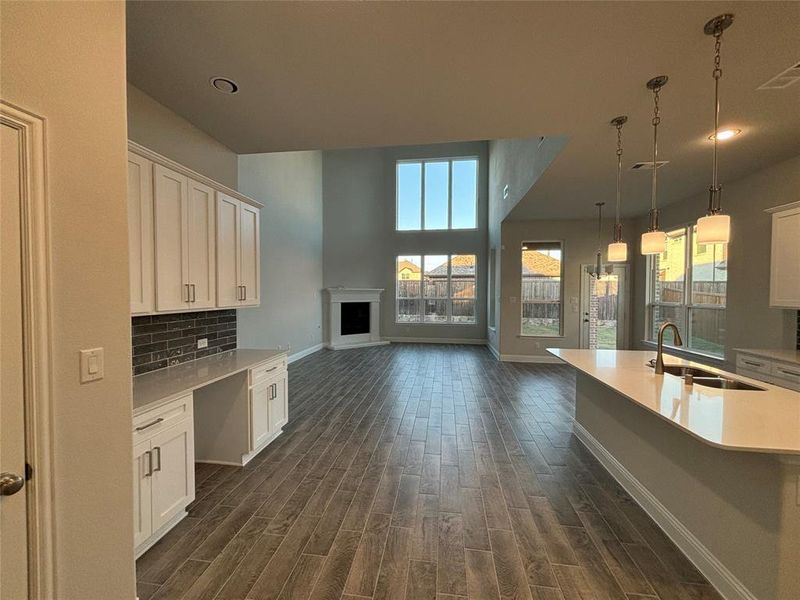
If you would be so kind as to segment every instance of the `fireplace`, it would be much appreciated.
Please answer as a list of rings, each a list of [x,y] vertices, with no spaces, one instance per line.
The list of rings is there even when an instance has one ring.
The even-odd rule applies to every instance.
[[[326,347],[336,350],[340,349],[387,344],[380,338],[380,300],[383,289],[327,288],[327,308],[325,315]]]

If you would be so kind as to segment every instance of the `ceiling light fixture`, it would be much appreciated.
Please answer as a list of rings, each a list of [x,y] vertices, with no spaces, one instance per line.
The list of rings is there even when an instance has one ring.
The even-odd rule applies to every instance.
[[[216,76],[209,79],[210,85],[219,92],[227,94],[234,94],[239,91],[239,87],[237,83],[230,79],[225,77]]]
[[[658,168],[653,168],[652,173],[651,200],[651,208],[649,212],[649,230],[641,235],[641,254],[646,255],[659,254],[666,250],[666,234],[659,227],[659,212],[657,206],[657,178]],[[668,80],[668,76],[662,75],[653,78],[647,82],[646,86],[653,92],[654,102],[654,115],[652,120],[653,130],[653,164],[658,165],[657,154],[658,126],[660,122],[659,93]]]
[[[617,161],[616,202],[616,207],[614,231],[612,243],[608,245],[607,253],[609,262],[625,262],[627,259],[627,245],[622,239],[622,226],[620,220],[621,196],[622,158],[623,151],[621,134],[623,125],[627,122],[628,117],[623,115],[615,118],[609,123],[617,129],[617,147],[616,151]]]
[[[719,91],[719,84],[722,76],[720,52],[723,31],[733,23],[734,14],[727,13],[718,16],[707,22],[704,27],[704,34],[715,36],[715,53],[713,74],[715,91],[715,118],[714,122],[712,183],[709,189],[709,199],[707,215],[699,219],[697,223],[697,242],[703,244],[728,243],[730,238],[730,216],[722,214],[721,204],[722,192],[722,186],[718,180],[718,142],[723,139],[722,134],[719,130],[719,116],[720,112]]]
[[[722,130],[715,134],[711,134],[708,138],[710,140],[715,140],[724,141],[732,138],[742,133],[742,129],[726,129]]]

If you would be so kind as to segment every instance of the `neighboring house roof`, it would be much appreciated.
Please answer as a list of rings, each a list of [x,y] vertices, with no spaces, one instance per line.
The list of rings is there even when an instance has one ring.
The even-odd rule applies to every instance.
[[[538,276],[559,277],[561,274],[561,261],[543,253],[536,251],[524,251],[522,254],[522,270],[523,276],[533,277]]]
[[[475,255],[454,255],[451,260],[451,275],[455,277],[462,276],[475,276]],[[428,276],[439,277],[447,277],[447,262],[426,273]]]
[[[400,260],[397,267],[398,272],[407,269],[414,273],[420,273],[420,267],[413,263],[409,261],[405,260]]]

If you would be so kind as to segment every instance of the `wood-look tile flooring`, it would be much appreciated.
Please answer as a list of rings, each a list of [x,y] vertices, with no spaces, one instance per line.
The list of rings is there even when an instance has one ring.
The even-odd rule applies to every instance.
[[[197,496],[186,518],[136,562],[139,599],[383,599],[446,600],[483,599],[570,600],[719,599],[715,591],[647,516],[572,435],[574,376],[569,366],[498,363],[482,346],[393,345],[359,350],[319,352],[290,366],[290,420],[283,435],[244,468],[197,464]]]

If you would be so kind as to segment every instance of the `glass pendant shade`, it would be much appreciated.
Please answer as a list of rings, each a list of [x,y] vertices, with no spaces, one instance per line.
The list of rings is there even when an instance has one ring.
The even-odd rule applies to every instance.
[[[610,243],[607,250],[608,261],[613,262],[623,262],[627,261],[627,243],[621,241]]]
[[[644,255],[660,254],[666,250],[666,234],[662,231],[656,230],[643,233],[641,239],[641,253]]]
[[[719,244],[717,243],[728,244],[730,237],[730,216],[723,214],[714,214],[700,218],[697,223],[697,242],[701,244]]]

